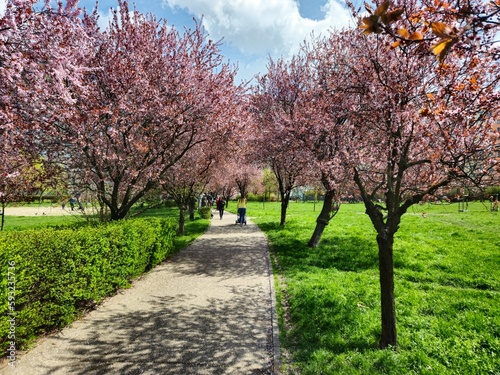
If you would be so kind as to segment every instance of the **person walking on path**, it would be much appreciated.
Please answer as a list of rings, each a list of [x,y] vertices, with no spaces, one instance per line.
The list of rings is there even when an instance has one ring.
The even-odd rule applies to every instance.
[[[217,210],[219,211],[220,219],[222,220],[224,212],[225,204],[225,203],[224,199],[222,197],[218,197],[216,201]]]
[[[242,196],[238,199],[237,204],[237,209],[240,226],[244,225],[242,224],[245,223],[246,223],[246,209],[247,201],[245,197],[243,196]]]

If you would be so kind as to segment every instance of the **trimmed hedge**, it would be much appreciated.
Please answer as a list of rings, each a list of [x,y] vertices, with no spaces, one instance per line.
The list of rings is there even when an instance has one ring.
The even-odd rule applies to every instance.
[[[213,207],[207,206],[203,207],[200,207],[198,210],[200,217],[204,219],[209,219],[211,218],[212,208]]]
[[[130,286],[131,280],[166,259],[174,251],[173,243],[177,227],[176,221],[156,218],[147,218],[113,222],[96,226],[77,226],[71,229],[65,228],[49,228],[38,230],[15,231],[0,233],[0,264],[1,268],[0,301],[0,347],[4,355],[12,340],[11,323],[11,304],[8,291],[14,284],[8,284],[9,275],[11,283],[15,275],[15,343],[17,349],[23,349],[39,335],[62,327],[72,322],[86,309],[91,308],[118,289]],[[14,268],[8,268],[14,264]]]

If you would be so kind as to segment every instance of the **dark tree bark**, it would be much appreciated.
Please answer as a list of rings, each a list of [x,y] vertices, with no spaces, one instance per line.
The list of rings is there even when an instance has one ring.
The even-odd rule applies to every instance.
[[[381,296],[381,315],[382,329],[379,347],[383,349],[391,347],[396,349],[397,345],[396,314],[395,307],[393,250],[394,236],[398,229],[402,214],[406,211],[404,205],[400,207],[399,202],[391,191],[386,192],[386,200],[388,208],[383,212],[384,208],[376,204],[361,188],[361,192],[365,205],[366,211],[377,232],[377,240],[379,260],[379,277]]]
[[[0,231],[2,231],[4,230],[5,214],[5,209],[6,205],[2,202],[1,207],[1,220]]]
[[[129,211],[128,207],[127,209],[123,207],[110,207],[110,214],[111,212],[110,219],[111,221],[120,220],[124,219],[127,215]]]
[[[179,225],[177,233],[179,235],[184,235],[185,231],[185,209],[182,205],[180,208],[179,206]]]
[[[249,178],[246,176],[243,178],[236,178],[235,180],[239,190],[241,198],[242,197],[247,197],[247,190],[249,182]]]
[[[394,234],[389,231],[383,231],[377,235],[377,239],[379,254],[379,265],[381,296],[381,311],[382,329],[381,338],[379,344],[380,348],[397,347],[396,317],[394,289],[393,254],[393,244]]]
[[[286,170],[283,166],[279,161],[274,160],[271,164],[271,168],[275,176],[278,183],[278,188],[280,195],[281,201],[281,205],[280,226],[284,226],[286,223],[286,218],[287,210],[289,203],[291,192],[295,184],[296,176]]]
[[[322,235],[326,226],[328,225],[330,221],[337,213],[339,209],[339,205],[335,200],[336,190],[326,190],[325,196],[322,209],[316,221],[316,226],[312,236],[308,244],[308,246],[313,248],[318,246]]]
[[[195,214],[197,201],[196,197],[192,197],[189,202],[189,209],[188,207],[189,213],[189,219],[190,221],[194,221],[195,219]]]
[[[288,191],[281,192],[281,209],[280,226],[284,226],[286,223],[286,218],[287,210],[289,203],[291,191],[287,190]]]
[[[117,178],[113,183],[110,194],[107,194],[106,186],[103,180],[97,184],[98,194],[103,203],[110,209],[110,221],[125,219],[134,205],[150,190],[154,187],[154,183],[150,180],[140,191],[134,191],[133,187],[129,186],[123,193],[123,197],[120,197],[120,186],[121,180]]]
[[[100,222],[104,222],[106,220],[105,209],[106,206],[104,204],[100,199],[99,202],[99,220]]]

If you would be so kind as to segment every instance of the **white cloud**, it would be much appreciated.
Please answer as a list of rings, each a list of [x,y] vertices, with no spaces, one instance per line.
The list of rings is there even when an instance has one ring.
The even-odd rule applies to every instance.
[[[315,35],[323,34],[332,27],[347,27],[351,18],[348,10],[335,0],[330,0],[322,9],[325,14],[324,19],[318,21],[305,18],[300,15],[296,0],[210,0],[163,0],[165,4],[171,7],[184,9],[199,18],[203,17],[203,24],[212,39],[224,38],[225,43],[229,44],[247,56],[261,56],[266,55],[290,57],[296,51],[304,39],[314,31]]]
[[[113,16],[112,9],[109,9],[107,13],[105,13],[100,10],[98,10],[99,17],[98,22],[99,29],[103,31],[108,29],[109,25],[113,18]]]
[[[7,0],[0,0],[0,17],[4,15],[5,13],[6,8],[6,4]]]

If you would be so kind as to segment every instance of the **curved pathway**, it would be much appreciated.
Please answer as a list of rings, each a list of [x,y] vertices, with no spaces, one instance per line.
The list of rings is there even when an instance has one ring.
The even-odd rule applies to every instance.
[[[122,290],[86,316],[60,332],[41,340],[29,352],[19,355],[13,369],[3,363],[0,369],[1,374],[69,374],[73,375],[106,374],[277,374],[279,365],[279,349],[273,280],[270,268],[267,242],[261,231],[249,221],[247,226],[235,225],[236,215],[226,212],[221,221],[216,212],[209,229],[190,246],[137,280],[130,289]]]

